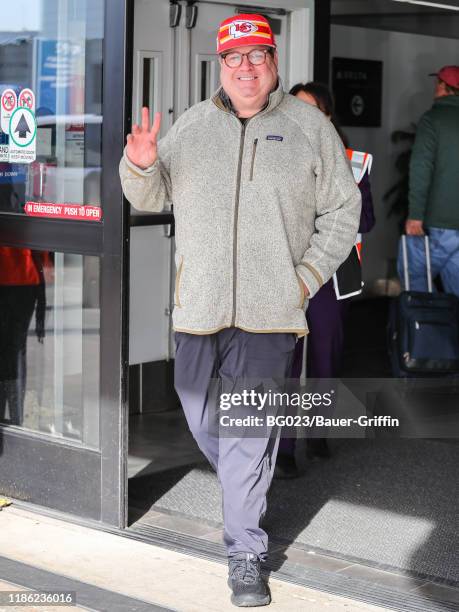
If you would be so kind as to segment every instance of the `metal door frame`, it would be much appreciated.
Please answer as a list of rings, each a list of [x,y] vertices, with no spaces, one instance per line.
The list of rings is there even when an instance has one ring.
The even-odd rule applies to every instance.
[[[0,213],[0,243],[10,246],[99,256],[100,260],[101,283],[100,288],[101,325],[100,334],[100,451],[91,450],[62,439],[54,439],[10,425],[0,425],[0,482],[3,492],[17,499],[121,528],[127,523],[126,482],[128,368],[127,363],[127,327],[128,305],[126,288],[128,280],[129,209],[123,199],[118,173],[119,158],[123,149],[126,120],[124,95],[131,95],[125,83],[130,83],[130,61],[126,63],[125,50],[129,49],[130,17],[126,0],[105,0],[103,53],[102,164],[101,198],[104,218],[102,224],[34,218],[18,214]],[[73,474],[77,489],[69,491],[64,473]],[[62,479],[51,483],[50,470],[62,475]],[[38,460],[48,469],[37,469]]]

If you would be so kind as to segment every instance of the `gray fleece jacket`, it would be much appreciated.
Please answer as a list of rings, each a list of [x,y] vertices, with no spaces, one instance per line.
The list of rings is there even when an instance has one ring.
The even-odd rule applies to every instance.
[[[359,223],[361,198],[340,139],[331,123],[318,109],[284,93],[280,84],[271,94],[267,106],[244,124],[225,107],[219,95],[194,106],[181,116],[158,145],[158,161],[145,171],[132,164],[125,154],[120,164],[120,175],[124,194],[131,204],[139,210],[160,212],[169,201],[173,203],[176,228],[176,263],[175,306],[173,314],[174,330],[197,334],[209,334],[233,326],[251,332],[292,332],[300,336],[307,333],[304,293],[300,279],[306,284],[311,298],[347,257],[354,243]]]

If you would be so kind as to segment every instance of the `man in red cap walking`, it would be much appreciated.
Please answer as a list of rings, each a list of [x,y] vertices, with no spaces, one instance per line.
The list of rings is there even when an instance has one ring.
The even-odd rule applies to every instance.
[[[459,166],[458,158],[459,146],[459,66],[445,66],[431,76],[436,76],[435,99],[432,108],[423,115],[416,130],[416,137],[410,163],[409,194],[409,213],[405,228],[406,234],[413,236],[423,236],[426,231],[429,236],[432,274],[433,278],[439,274],[445,291],[459,296]],[[423,244],[418,244],[419,239],[408,241],[410,268],[410,286],[412,290],[427,291],[424,248]],[[399,255],[399,272],[402,279],[401,255]]]
[[[213,381],[232,398],[228,406],[236,411],[241,404],[235,393],[242,381],[248,381],[250,390],[263,388],[264,381],[288,378],[297,337],[307,334],[304,303],[327,281],[349,253],[355,241],[362,203],[339,136],[324,115],[317,109],[284,93],[278,74],[278,60],[274,36],[267,20],[261,15],[239,14],[220,23],[216,43],[221,67],[221,87],[212,98],[196,105],[181,116],[161,142],[156,142],[161,122],[158,113],[150,127],[148,109],[143,109],[142,126],[133,126],[119,169],[125,197],[139,210],[161,211],[166,202],[173,202],[176,228],[176,278],[173,320],[176,336],[175,383],[189,426],[197,443],[217,473],[223,495],[224,537],[229,559],[229,579],[233,604],[244,607],[267,605],[271,596],[260,572],[260,563],[266,559],[269,537],[259,524],[266,510],[266,497],[272,478],[279,441],[279,428],[268,427],[259,404],[249,405],[248,416],[257,414],[264,426],[260,432],[255,425],[226,432],[217,407],[229,418],[228,407],[213,401]],[[220,428],[217,436],[208,425],[216,415]]]

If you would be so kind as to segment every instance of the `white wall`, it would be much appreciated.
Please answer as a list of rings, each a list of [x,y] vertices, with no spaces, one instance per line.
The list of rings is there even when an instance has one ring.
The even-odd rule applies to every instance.
[[[412,122],[417,123],[420,117],[432,104],[434,79],[426,75],[448,64],[457,64],[459,55],[459,40],[345,26],[331,25],[331,58],[336,57],[377,60],[383,61],[383,85],[382,124],[380,128],[344,128],[353,149],[368,151],[375,156],[371,177],[377,223],[375,227],[365,240],[363,264],[365,280],[368,286],[374,280],[387,277],[391,258],[395,258],[398,235],[397,221],[392,218],[387,220],[388,205],[381,200],[383,195],[396,181],[398,176],[394,168],[394,160],[399,149],[391,144],[390,135],[394,130],[408,128]]]

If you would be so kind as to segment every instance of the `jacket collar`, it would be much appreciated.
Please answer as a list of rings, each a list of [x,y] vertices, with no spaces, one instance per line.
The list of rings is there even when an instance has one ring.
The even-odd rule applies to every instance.
[[[446,96],[443,96],[434,100],[434,106],[440,105],[443,106],[448,105],[455,106],[459,107],[459,96],[457,95],[450,95]]]
[[[276,87],[269,95],[266,104],[255,116],[257,116],[263,113],[271,111],[280,104],[284,96],[283,85],[280,77],[278,77],[278,82]],[[230,113],[236,115],[236,112],[229,97],[221,85],[219,88],[211,98],[212,101],[219,109]]]

